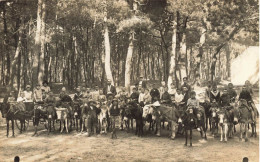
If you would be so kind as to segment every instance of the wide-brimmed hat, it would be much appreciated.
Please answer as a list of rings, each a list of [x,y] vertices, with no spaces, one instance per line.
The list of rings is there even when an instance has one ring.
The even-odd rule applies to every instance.
[[[31,86],[30,85],[26,85],[26,88],[31,88]]]

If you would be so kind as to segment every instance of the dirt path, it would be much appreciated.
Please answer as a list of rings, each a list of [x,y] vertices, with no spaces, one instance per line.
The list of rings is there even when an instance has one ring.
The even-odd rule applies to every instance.
[[[118,131],[118,139],[112,140],[109,135],[105,135],[93,137],[86,137],[86,135],[78,133],[74,131],[69,134],[60,134],[56,132],[49,135],[48,136],[45,130],[40,131],[40,136],[36,137],[31,137],[33,132],[31,124],[29,130],[23,134],[18,134],[16,129],[16,138],[5,138],[5,127],[1,126],[0,129],[0,161],[12,161],[15,155],[19,155],[22,161],[105,161],[186,161],[207,161],[218,162],[228,161],[241,162],[243,157],[248,157],[252,161],[258,161],[259,157],[258,150],[259,146],[259,142],[258,138],[250,138],[250,142],[239,142],[238,135],[231,139],[226,143],[219,141],[219,138],[215,138],[208,136],[208,141],[200,140],[199,134],[195,129],[194,132],[193,147],[184,147],[184,138],[180,137],[175,140],[170,140],[166,130],[163,130],[162,137],[156,137],[151,133],[146,133],[145,137],[139,138],[133,135],[133,133],[127,133],[124,131]]]

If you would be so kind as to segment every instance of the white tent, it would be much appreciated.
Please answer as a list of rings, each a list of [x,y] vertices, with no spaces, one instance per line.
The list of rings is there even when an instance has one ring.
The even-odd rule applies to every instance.
[[[245,81],[248,80],[249,80],[251,84],[254,84],[258,82],[259,80],[259,46],[251,46],[248,48],[241,54],[233,60],[232,59],[231,66],[231,82],[235,85],[244,85]]]

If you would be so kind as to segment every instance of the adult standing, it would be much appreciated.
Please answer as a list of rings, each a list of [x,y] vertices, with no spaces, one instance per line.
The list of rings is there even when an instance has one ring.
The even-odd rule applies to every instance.
[[[153,84],[153,88],[151,89],[150,94],[152,98],[152,103],[156,102],[154,101],[159,101],[160,97],[160,93],[158,89],[156,87],[155,89],[155,84]]]
[[[113,99],[117,93],[116,90],[116,88],[112,85],[111,84],[111,80],[108,79],[107,84],[104,88],[103,91],[104,95],[106,95],[107,99],[110,100],[111,100],[111,97]]]
[[[166,86],[166,85],[165,81],[162,81],[161,83],[161,87],[159,88],[160,96],[160,100],[162,96],[165,90],[164,90]]]
[[[97,102],[100,94],[99,93],[99,88],[96,84],[95,89],[91,94],[92,94],[92,99]]]
[[[187,88],[187,91],[190,95],[191,89],[191,87],[188,82],[188,78],[187,77],[183,77],[183,83],[181,87],[182,91],[184,86],[185,87]],[[183,92],[184,94],[184,91]]]
[[[138,83],[138,86],[142,88],[146,89],[147,85],[146,87],[146,81],[142,78],[144,77],[140,76],[140,79]]]

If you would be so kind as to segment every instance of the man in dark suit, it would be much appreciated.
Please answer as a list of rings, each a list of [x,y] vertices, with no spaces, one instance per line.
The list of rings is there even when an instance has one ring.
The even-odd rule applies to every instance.
[[[106,87],[103,89],[104,96],[105,94],[107,98],[108,99],[112,97],[113,99],[116,94],[117,94],[116,89],[112,84],[111,86],[111,80],[108,80],[107,83]]]
[[[142,78],[144,77],[140,76],[140,79],[138,83],[138,86],[145,89],[147,88],[146,83],[146,81]]]

